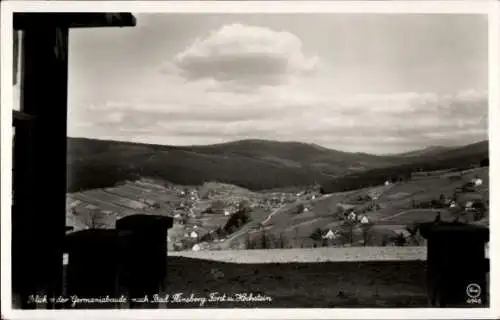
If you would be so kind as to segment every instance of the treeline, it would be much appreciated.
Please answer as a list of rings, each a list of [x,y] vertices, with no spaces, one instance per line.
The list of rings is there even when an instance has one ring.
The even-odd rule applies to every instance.
[[[316,180],[321,181],[326,178],[319,173],[308,169],[278,166],[253,159],[241,157],[220,157],[186,153],[178,150],[174,150],[167,153],[149,154],[145,155],[112,153],[99,154],[91,157],[77,158],[69,158],[67,167],[68,177],[68,191],[72,192],[89,189],[109,187],[126,180],[136,180],[142,177],[153,177],[182,185],[201,185],[206,182],[215,181],[236,185],[253,190],[262,190],[293,186],[300,187],[313,184]]]

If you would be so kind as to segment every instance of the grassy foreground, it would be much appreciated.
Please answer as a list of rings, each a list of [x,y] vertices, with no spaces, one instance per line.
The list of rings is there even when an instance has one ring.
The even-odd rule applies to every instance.
[[[201,305],[200,301],[195,299],[168,303],[167,308],[322,308],[419,307],[427,307],[426,282],[426,261],[342,262],[250,264],[238,264],[181,257],[168,257],[168,292],[170,296],[181,293],[183,297],[208,297],[215,292],[218,296],[235,297],[239,294],[267,297],[273,300],[251,301],[217,301],[207,302]]]

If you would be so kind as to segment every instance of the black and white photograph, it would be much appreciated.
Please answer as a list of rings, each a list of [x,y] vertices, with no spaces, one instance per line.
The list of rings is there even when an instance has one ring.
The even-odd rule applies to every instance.
[[[492,90],[499,89],[490,72],[499,68],[491,63],[498,47],[492,40],[497,6],[487,1],[475,5],[436,4],[436,9],[413,2],[405,10],[390,11],[399,1],[380,2],[374,7],[358,5],[346,10],[347,1],[324,1],[325,10],[307,10],[307,2],[275,2],[273,7],[253,6],[245,13],[242,2],[221,2],[211,9],[205,4],[150,4],[82,1],[29,5],[23,10],[22,1],[5,1],[2,9],[2,38],[2,307],[8,320],[17,312],[65,311],[69,318],[74,311],[105,312],[120,309],[141,312],[164,309],[159,315],[169,318],[169,311],[187,318],[191,310],[207,310],[192,317],[252,317],[252,311],[290,309],[287,318],[293,318],[293,310],[341,309],[348,313],[329,316],[355,318],[358,311],[371,310],[375,314],[359,313],[356,317],[377,318],[377,310],[401,310],[401,317],[418,318],[414,310],[455,311],[454,317],[470,313],[476,318],[493,317],[492,276],[490,281],[493,235],[490,220],[494,199],[489,192],[495,178],[489,173],[493,147]]]

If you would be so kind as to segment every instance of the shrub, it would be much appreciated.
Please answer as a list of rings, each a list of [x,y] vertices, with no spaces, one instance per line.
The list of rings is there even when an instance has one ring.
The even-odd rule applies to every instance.
[[[311,233],[310,238],[316,241],[318,241],[322,239],[322,230],[319,228],[316,229]]]
[[[489,158],[486,158],[480,161],[480,166],[483,167],[489,167]]]

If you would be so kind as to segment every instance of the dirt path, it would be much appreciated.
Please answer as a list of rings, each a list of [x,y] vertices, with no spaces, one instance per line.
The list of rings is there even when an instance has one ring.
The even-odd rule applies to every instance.
[[[274,210],[268,215],[266,219],[265,219],[260,223],[265,224],[272,218],[272,216],[278,212],[286,206],[286,204],[285,204],[283,205],[282,205],[278,208]]]

